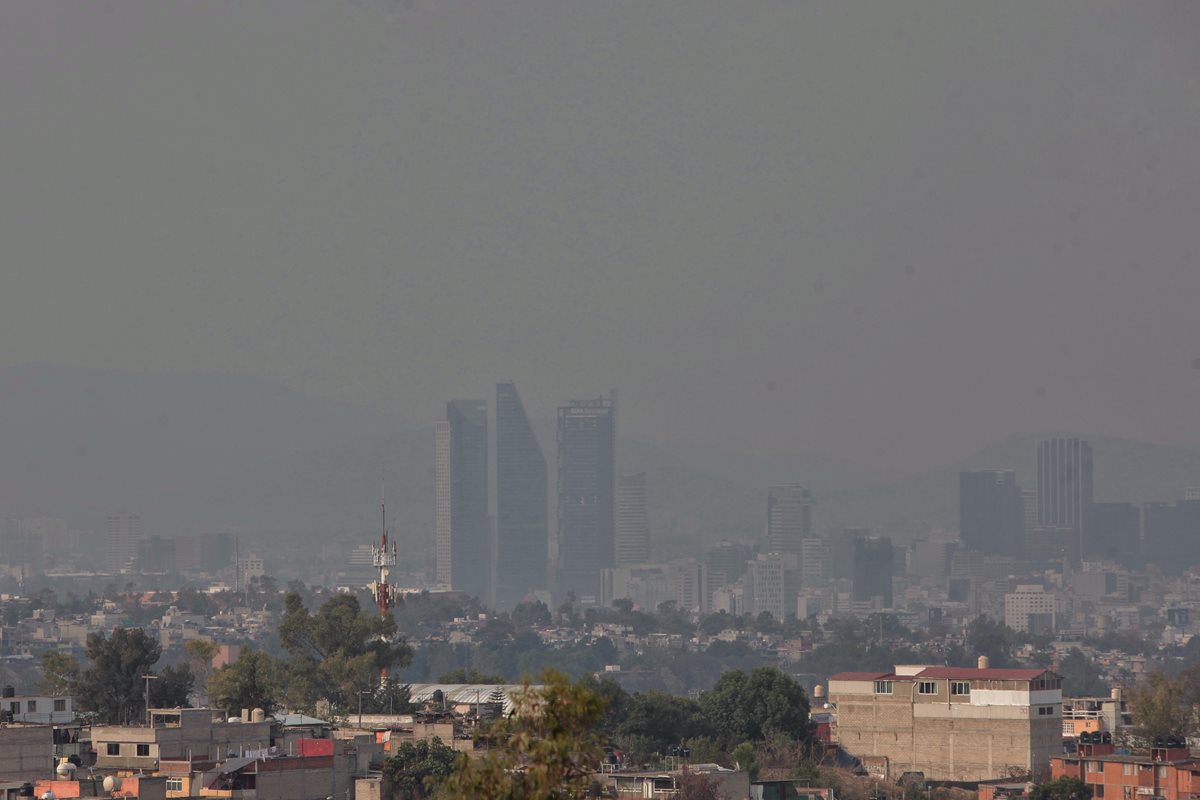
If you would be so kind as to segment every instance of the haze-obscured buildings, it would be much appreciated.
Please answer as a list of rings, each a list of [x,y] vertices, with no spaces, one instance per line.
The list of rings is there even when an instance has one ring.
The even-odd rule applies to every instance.
[[[546,459],[534,433],[516,388],[512,382],[500,382],[496,388],[496,512],[497,545],[496,550],[496,606],[509,609],[531,592],[547,588],[548,548],[548,480]]]
[[[595,604],[600,598],[600,571],[613,566],[615,558],[615,395],[571,402],[558,408],[557,429],[557,521],[558,561],[556,596],[564,598],[569,592],[585,604]]]

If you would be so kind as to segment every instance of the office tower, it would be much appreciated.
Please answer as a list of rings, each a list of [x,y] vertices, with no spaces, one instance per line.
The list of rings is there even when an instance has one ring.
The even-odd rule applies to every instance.
[[[709,578],[710,594],[731,587],[739,581],[747,567],[747,563],[753,556],[753,549],[747,544],[723,540],[706,552],[707,569]]]
[[[820,537],[806,537],[802,542],[800,578],[802,587],[807,588],[825,585],[830,579],[832,572],[832,553],[828,540]]]
[[[706,562],[693,558],[682,558],[667,563],[667,575],[671,586],[676,607],[689,613],[704,614],[708,613],[710,606],[710,591],[707,566]]]
[[[176,545],[176,540],[157,536],[150,536],[139,541],[137,545],[137,567],[139,572],[143,574],[169,574],[174,572],[177,558]]]
[[[1013,591],[1005,594],[1005,625],[1015,632],[1039,635],[1053,634],[1056,626],[1056,612],[1057,604],[1055,595],[1046,591],[1042,585],[1018,585]]]
[[[870,528],[846,528],[835,532],[831,538],[831,562],[832,578],[837,579],[850,580],[854,578],[855,548],[857,540],[870,535]]]
[[[954,543],[940,541],[918,540],[912,543],[908,568],[908,572],[911,576],[921,578],[946,578],[949,574],[952,557],[958,545]]]
[[[1038,498],[1037,491],[1032,489],[1022,489],[1021,494],[1023,510],[1023,527],[1025,531],[1031,530],[1038,525]]]
[[[498,608],[512,608],[530,592],[547,588],[548,546],[548,480],[546,460],[528,419],[515,386],[512,382],[501,382],[496,386],[497,532],[496,567],[496,603]]]
[[[480,400],[453,400],[447,403],[445,421],[435,425],[436,566],[438,582],[486,601],[490,599],[490,583],[493,562],[488,509],[488,442],[486,401]]]
[[[767,512],[767,552],[800,554],[802,547],[802,539],[811,535],[811,512],[812,500],[810,492],[797,484],[782,484],[771,486],[768,491]]]
[[[646,476],[644,472],[633,475],[619,477],[617,491],[615,559],[617,565],[644,563],[649,559],[649,537],[646,496]]]
[[[234,563],[238,547],[236,535],[229,533],[207,533],[199,536],[197,540],[199,551],[199,565],[202,570],[214,575]]]
[[[1157,565],[1165,571],[1176,574],[1200,563],[1200,500],[1185,500],[1174,503],[1146,503],[1143,509],[1144,539],[1142,543],[1142,559],[1144,563]]]
[[[1039,442],[1037,449],[1038,500],[1038,522],[1040,526],[1071,527],[1075,534],[1075,558],[1088,552],[1084,522],[1093,498],[1093,470],[1092,449],[1087,442],[1077,438],[1054,438]]]
[[[557,596],[564,597],[572,591],[580,602],[593,605],[598,600],[600,570],[613,566],[615,556],[614,533],[615,469],[615,395],[573,402],[558,408],[557,437],[557,505],[558,575]]]
[[[871,537],[856,537],[854,541],[854,561],[853,600],[859,602],[870,602],[881,608],[889,608],[893,607],[892,580],[894,561],[893,545],[889,537],[869,536]]]
[[[451,558],[451,452],[450,448],[451,436],[450,422],[440,421],[434,425],[435,443],[435,577],[438,585],[448,589],[451,584],[452,569]]]
[[[750,612],[756,617],[765,611],[779,621],[784,621],[786,612],[794,605],[795,597],[791,598],[791,604],[788,603],[785,591],[785,576],[786,566],[784,556],[776,553],[761,554],[748,564],[748,580],[744,581],[749,596],[747,601]]]
[[[1024,511],[1021,491],[1012,470],[976,470],[960,472],[959,500],[960,538],[965,546],[990,554],[1018,556],[1023,543]]]
[[[108,563],[109,570],[114,573],[132,569],[136,561],[138,543],[143,539],[141,515],[126,513],[108,515],[106,525],[106,536]]]
[[[1141,543],[1141,510],[1136,504],[1116,502],[1097,502],[1092,504],[1087,520],[1088,540],[1088,558],[1115,561],[1132,566],[1137,559]]]

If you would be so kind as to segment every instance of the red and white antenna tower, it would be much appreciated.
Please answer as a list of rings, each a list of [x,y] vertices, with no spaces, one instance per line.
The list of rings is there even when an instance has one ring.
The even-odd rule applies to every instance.
[[[381,535],[379,543],[371,545],[373,565],[377,572],[377,579],[371,584],[372,594],[377,603],[381,619],[386,619],[395,604],[395,597],[393,588],[388,582],[391,567],[397,565],[397,554],[395,542],[390,543],[386,523],[386,504],[381,501]],[[385,666],[381,671],[381,685],[386,684],[389,676],[389,669]]]

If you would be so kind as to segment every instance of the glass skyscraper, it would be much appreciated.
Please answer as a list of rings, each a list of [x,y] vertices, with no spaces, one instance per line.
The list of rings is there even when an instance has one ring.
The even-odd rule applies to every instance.
[[[572,591],[580,602],[591,605],[600,601],[600,570],[614,566],[615,555],[615,396],[573,401],[558,409],[557,430],[557,521],[558,567],[556,596],[562,598]]]
[[[547,588],[548,546],[548,480],[546,460],[528,419],[515,385],[511,382],[501,382],[496,387],[497,532],[495,601],[498,608],[511,609],[531,591]]]
[[[437,462],[435,472],[437,483],[437,572],[440,580],[448,579],[452,588],[478,597],[487,602],[490,598],[493,549],[488,510],[488,426],[486,401],[481,400],[453,400],[446,404],[446,421],[435,427]]]

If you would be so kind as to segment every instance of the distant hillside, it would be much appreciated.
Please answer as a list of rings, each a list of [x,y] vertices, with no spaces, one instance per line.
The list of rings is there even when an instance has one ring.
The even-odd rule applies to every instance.
[[[74,528],[101,531],[106,514],[123,508],[143,512],[147,532],[168,535],[225,529],[278,542],[361,542],[377,530],[380,483],[385,480],[392,526],[414,562],[431,558],[433,518],[433,426],[405,427],[399,419],[297,392],[270,381],[242,375],[156,374],[34,365],[0,369],[0,517],[47,515],[65,517]],[[957,472],[964,468],[1001,467],[1016,469],[1023,485],[1032,486],[1036,435],[1014,437],[951,465],[888,485],[860,489],[879,474],[813,454],[761,459],[729,455],[707,448],[622,439],[617,446],[622,472],[646,471],[655,550],[665,556],[694,550],[696,541],[759,536],[764,523],[766,485],[781,481],[800,481],[815,490],[817,526],[871,526],[906,540],[935,526],[957,526]],[[1200,452],[1090,435],[1095,452],[1098,499],[1176,499],[1188,485],[1200,485]],[[554,481],[554,421],[534,420]]]

